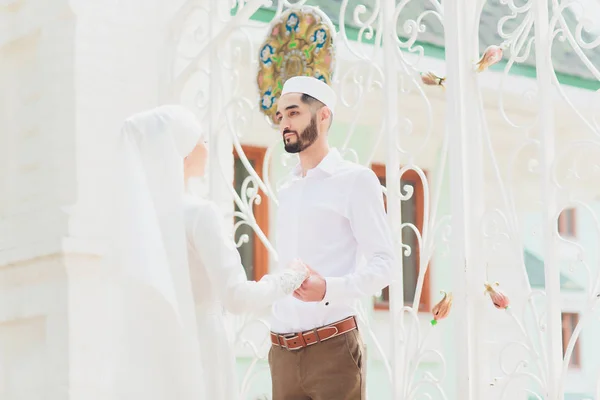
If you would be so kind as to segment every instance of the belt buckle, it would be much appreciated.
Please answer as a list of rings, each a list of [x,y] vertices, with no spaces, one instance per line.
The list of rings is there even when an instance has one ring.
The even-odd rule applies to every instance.
[[[278,345],[283,348],[287,346],[286,341],[286,339],[284,335],[276,334]]]
[[[316,342],[314,343],[320,343],[321,341],[318,331],[318,328],[315,328],[312,330],[315,335],[316,339]]]

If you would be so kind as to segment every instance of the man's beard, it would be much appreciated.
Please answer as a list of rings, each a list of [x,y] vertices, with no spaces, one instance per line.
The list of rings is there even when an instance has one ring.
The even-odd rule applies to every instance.
[[[284,147],[287,153],[298,153],[306,149],[316,141],[318,137],[318,132],[316,119],[316,115],[312,116],[310,124],[303,130],[301,134],[296,133],[297,140],[293,143],[289,143],[284,139]],[[285,134],[293,131],[286,131],[282,132]]]

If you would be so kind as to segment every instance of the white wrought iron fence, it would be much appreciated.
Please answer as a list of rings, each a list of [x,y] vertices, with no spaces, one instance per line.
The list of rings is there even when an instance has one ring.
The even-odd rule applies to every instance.
[[[346,157],[365,164],[384,162],[388,216],[395,238],[399,260],[389,292],[389,310],[384,323],[370,311],[373,299],[366,299],[359,315],[369,340],[370,356],[379,359],[393,399],[446,399],[529,398],[558,400],[564,398],[571,356],[584,324],[599,320],[596,311],[600,294],[600,267],[594,250],[558,234],[557,223],[563,211],[574,206],[583,209],[591,223],[592,247],[598,246],[600,227],[594,203],[600,184],[600,168],[596,161],[600,144],[599,114],[571,94],[582,95],[563,84],[568,75],[579,75],[589,88],[599,88],[600,35],[592,36],[590,21],[573,18],[577,1],[541,0],[400,0],[342,1],[319,2],[337,25],[335,87],[341,101],[340,132],[336,139]],[[211,135],[210,196],[221,204],[232,204],[229,213],[235,216],[234,232],[247,225],[253,233],[237,235],[238,246],[263,245],[271,266],[277,263],[276,247],[271,243],[268,223],[262,225],[255,214],[258,205],[268,202],[270,215],[277,206],[277,182],[292,160],[281,152],[280,140],[260,112],[256,86],[260,39],[269,32],[267,26],[290,9],[315,4],[309,1],[189,1],[171,21],[169,96],[194,106]],[[564,244],[575,250],[576,265],[588,275],[584,309],[563,353],[560,246]],[[251,317],[239,323],[238,340],[251,349],[251,361],[241,389],[245,397],[266,372],[259,361],[268,346],[266,325]],[[434,304],[440,300],[437,290],[453,292],[452,318],[434,326],[420,310],[423,297]],[[523,250],[531,240],[539,242],[544,266],[545,289],[531,287]],[[406,303],[403,261],[418,253],[412,301]],[[405,221],[403,210],[420,189],[422,208],[417,221]],[[244,145],[255,143],[267,148],[259,166],[247,156]],[[523,232],[525,211],[542,216],[534,234]],[[245,175],[235,190],[232,148]],[[431,263],[444,278],[429,284],[427,272]],[[496,280],[511,288],[510,304],[494,284]],[[444,62],[427,61],[428,52],[445,52]],[[513,79],[513,71],[518,69],[529,77]],[[492,74],[486,64],[497,64],[503,67]],[[510,333],[504,336],[493,333],[501,327]],[[571,128],[561,123],[559,118],[569,119]],[[415,178],[406,184],[408,173]],[[428,70],[434,64],[440,71]]]

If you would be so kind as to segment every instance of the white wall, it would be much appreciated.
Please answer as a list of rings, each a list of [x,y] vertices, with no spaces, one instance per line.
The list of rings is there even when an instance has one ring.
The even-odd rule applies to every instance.
[[[129,8],[121,8],[120,2],[50,1],[15,1],[0,10],[0,214],[0,398],[5,399],[43,399],[92,398],[90,387],[99,387],[99,377],[88,368],[94,361],[81,356],[94,351],[78,351],[94,348],[94,338],[103,333],[93,306],[103,295],[90,292],[85,282],[102,270],[100,238],[103,234],[103,205],[112,193],[106,180],[110,157],[109,151],[124,118],[132,113],[158,104],[163,70],[159,63],[165,34],[161,30],[159,2],[128,2]]]

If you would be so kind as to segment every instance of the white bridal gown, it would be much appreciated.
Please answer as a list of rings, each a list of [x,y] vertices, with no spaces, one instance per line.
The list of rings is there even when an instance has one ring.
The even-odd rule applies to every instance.
[[[196,316],[204,375],[203,379],[208,393],[207,399],[224,400],[237,400],[239,395],[235,367],[235,358],[230,340],[231,335],[226,326],[224,310],[237,314],[261,311],[270,306],[274,301],[291,294],[303,282],[308,272],[301,268],[288,269],[278,274],[267,275],[259,281],[248,281],[232,237],[226,232],[224,221],[218,208],[214,203],[186,195],[184,203],[185,210],[184,217],[188,242],[188,256],[193,293],[197,312]]]
[[[115,194],[107,209],[106,218],[112,221],[106,235],[110,250],[107,256],[107,285],[114,289],[105,296],[109,312],[103,337],[106,377],[102,383],[107,389],[103,399],[136,400],[237,400],[238,396],[234,354],[224,314],[224,309],[237,314],[263,310],[282,297],[290,295],[302,282],[308,274],[307,268],[288,268],[278,274],[266,276],[259,282],[248,281],[237,250],[226,228],[227,224],[215,204],[184,193],[183,161],[203,136],[202,129],[193,113],[180,105],[165,105],[136,114],[126,119],[117,142],[110,190]]]

